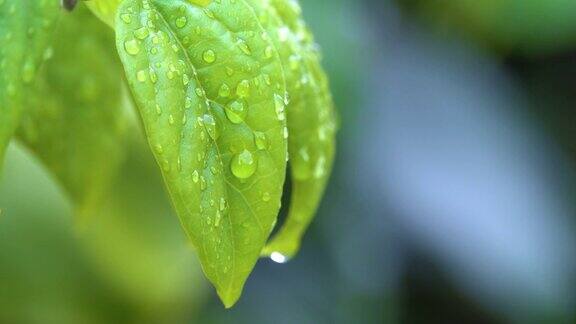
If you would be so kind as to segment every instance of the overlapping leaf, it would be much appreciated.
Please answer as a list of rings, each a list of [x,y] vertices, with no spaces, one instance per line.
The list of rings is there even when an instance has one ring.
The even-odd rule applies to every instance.
[[[114,38],[111,30],[95,18],[84,8],[78,8],[73,13],[64,15],[58,30],[58,38],[54,41],[53,58],[46,62],[33,87],[29,87],[29,92],[24,101],[26,107],[18,137],[49,169],[71,198],[75,205],[79,214],[89,213],[98,208],[98,202],[114,174],[122,158],[122,133],[125,117],[121,104],[122,81],[119,73],[121,66],[114,48]]]
[[[34,81],[38,70],[43,60],[50,52],[48,47],[60,13],[59,1],[50,0],[0,0],[0,146],[0,166],[3,160],[5,148],[19,124],[23,107],[23,98],[27,95],[25,88]]]
[[[276,253],[275,260],[282,261],[293,256],[299,249],[301,239],[315,214],[325,189],[331,171],[335,150],[335,138],[336,118],[327,78],[320,64],[320,55],[312,36],[302,19],[299,5],[296,1],[282,0],[263,1],[259,0],[248,0],[257,11],[273,18],[265,20],[273,41],[280,54],[285,71],[290,102],[287,108],[289,135],[289,147],[292,183],[292,194],[288,218],[279,231],[263,251],[264,256]]]
[[[119,7],[116,20],[117,46],[147,134],[149,143],[160,166],[169,192],[183,226],[197,250],[205,273],[228,308],[235,303],[274,225],[279,208],[286,168],[288,131],[285,125],[285,81],[279,56],[253,9],[245,1],[225,0],[214,1],[204,6],[181,0],[126,0]]]

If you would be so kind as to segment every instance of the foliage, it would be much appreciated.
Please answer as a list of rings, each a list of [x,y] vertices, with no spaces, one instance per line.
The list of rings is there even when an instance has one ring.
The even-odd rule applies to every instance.
[[[88,227],[106,207],[106,192],[119,172],[125,155],[130,119],[125,109],[133,100],[149,145],[160,169],[170,198],[183,227],[196,251],[205,274],[215,287],[225,306],[230,308],[240,296],[244,284],[260,255],[271,256],[280,262],[291,257],[298,251],[301,238],[315,214],[329,176],[334,156],[335,114],[327,78],[321,66],[318,48],[302,19],[298,3],[288,0],[93,0],[87,6],[102,20],[114,29],[119,60],[115,53],[112,32],[81,7],[68,14],[58,7],[57,1],[0,0],[0,79],[0,143],[0,153],[14,135],[39,158],[68,195]],[[277,219],[289,159],[293,186],[289,216],[275,237],[266,245]],[[123,69],[132,96],[127,95],[119,72]],[[65,8],[73,9],[75,1],[65,1]]]

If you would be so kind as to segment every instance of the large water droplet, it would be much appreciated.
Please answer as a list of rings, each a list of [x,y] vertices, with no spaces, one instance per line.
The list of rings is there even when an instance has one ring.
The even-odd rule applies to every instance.
[[[275,262],[278,263],[284,263],[287,261],[287,257],[282,254],[278,252],[272,252],[270,256],[270,259]]]
[[[211,63],[215,62],[216,58],[216,55],[214,51],[210,49],[204,51],[203,56],[202,55],[204,61],[207,63]]]
[[[146,26],[139,28],[135,30],[134,35],[137,38],[141,40],[142,40],[148,37],[149,35],[149,30]]]
[[[234,176],[240,179],[244,179],[248,178],[254,174],[257,168],[257,162],[253,154],[245,148],[242,152],[236,155],[232,158],[231,165],[231,170]]]
[[[130,55],[136,55],[140,52],[140,48],[137,40],[136,39],[132,39],[125,42],[124,45],[126,52]]]
[[[181,28],[183,28],[187,23],[187,18],[185,16],[181,16],[176,19],[175,22],[176,27]]]
[[[250,84],[248,80],[242,80],[238,85],[236,91],[236,93],[240,98],[244,98],[249,96]]]
[[[243,103],[239,101],[234,101],[232,102],[226,106],[225,111],[227,118],[233,123],[238,124],[243,122],[245,117],[246,117],[247,111],[245,107],[244,103]]]

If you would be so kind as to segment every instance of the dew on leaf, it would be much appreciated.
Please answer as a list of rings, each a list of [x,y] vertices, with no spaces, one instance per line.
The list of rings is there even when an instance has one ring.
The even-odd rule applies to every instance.
[[[226,106],[225,111],[227,117],[232,123],[237,124],[242,123],[247,113],[244,103],[243,103],[239,101],[234,101],[232,102]]]
[[[269,141],[267,137],[264,132],[255,131],[254,134],[254,139],[257,149],[262,150],[268,149],[269,147]]]
[[[136,39],[133,39],[126,41],[124,44],[125,49],[128,54],[131,55],[135,56],[136,55],[140,52],[140,47],[137,40]]]
[[[249,96],[249,91],[250,85],[248,80],[242,80],[238,85],[236,89],[236,93],[240,98],[244,98]]]
[[[231,163],[231,170],[234,176],[240,179],[244,179],[248,178],[254,174],[257,168],[257,162],[254,155],[245,148],[243,151],[233,157]]]
[[[211,63],[215,62],[216,58],[216,55],[214,51],[210,49],[204,51],[203,56],[202,54],[203,60],[207,63]]]
[[[176,27],[181,28],[182,28],[186,25],[187,21],[187,18],[184,16],[180,16],[182,17],[178,17],[175,21]]]

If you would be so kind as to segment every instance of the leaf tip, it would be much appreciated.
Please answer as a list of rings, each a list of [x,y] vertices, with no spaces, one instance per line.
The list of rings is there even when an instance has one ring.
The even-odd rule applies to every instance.
[[[223,304],[226,309],[230,309],[231,308],[236,304],[239,299],[242,293],[235,290],[229,291],[231,290],[223,291],[219,289],[217,291],[219,297]]]

